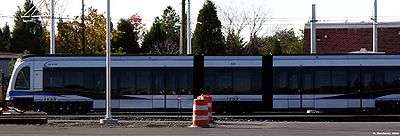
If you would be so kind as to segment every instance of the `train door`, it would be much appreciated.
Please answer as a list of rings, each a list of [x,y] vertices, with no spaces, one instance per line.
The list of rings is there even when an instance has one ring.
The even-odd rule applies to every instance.
[[[291,69],[287,71],[287,77],[288,85],[287,83],[288,91],[288,108],[291,109],[297,109],[301,108],[302,102],[302,97],[300,85],[300,69],[296,69]]]
[[[181,106],[177,101],[179,100],[177,99],[181,99],[180,93],[178,92],[179,90],[177,86],[177,84],[179,81],[179,77],[181,74],[184,75],[184,71],[179,71],[178,69],[174,69],[170,68],[171,69],[165,70],[165,80],[164,78],[165,85],[163,88],[163,89],[165,93],[165,108],[172,109],[176,109]]]
[[[300,105],[302,109],[313,108],[315,108],[315,101],[314,80],[314,73],[312,69],[306,68],[302,68],[301,71],[301,84],[300,95],[301,103]]]
[[[274,83],[273,107],[276,109],[287,109],[300,108],[300,101],[301,103],[300,96],[301,90],[299,85],[300,81],[299,76],[299,70],[295,68],[276,68],[274,72],[274,77],[273,85]]]
[[[381,91],[385,80],[384,75],[384,71],[379,68],[370,68],[366,67],[361,70],[361,78],[362,78],[361,82],[361,86],[360,99],[361,99],[360,103],[360,107],[364,109],[370,108],[374,108],[375,106],[375,98],[374,94],[378,93],[380,89]]]
[[[193,100],[192,89],[193,73],[191,68],[170,68],[166,70],[165,71],[165,84],[164,88],[166,96],[165,97],[165,104],[166,108],[171,109],[175,109],[192,108],[192,98]]]
[[[183,68],[165,68],[161,69],[153,70],[153,92],[152,101],[154,109],[172,109],[189,108],[191,107],[192,97],[191,89],[192,83],[191,85],[192,80],[191,69]]]
[[[165,81],[166,81],[165,70],[166,69],[154,69],[152,73],[153,80],[152,91],[152,103],[153,109],[165,109],[166,107],[166,96]]]
[[[349,75],[350,93],[353,94],[348,100],[348,108],[360,109],[369,108],[373,108],[374,106],[373,92],[379,84],[382,84],[383,80],[383,74],[381,74],[375,69],[370,69],[366,67],[360,68],[362,67],[358,67],[358,68],[350,70],[349,71]]]
[[[352,68],[348,71],[349,85],[349,91],[348,93],[350,97],[349,98],[347,101],[348,104],[347,105],[348,108],[352,108],[356,109],[358,108],[362,108],[362,104],[361,89],[361,74],[360,67],[354,67],[356,68]]]

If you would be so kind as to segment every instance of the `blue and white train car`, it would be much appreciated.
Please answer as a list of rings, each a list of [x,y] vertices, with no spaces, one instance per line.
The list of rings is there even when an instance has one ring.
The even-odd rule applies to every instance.
[[[297,56],[274,56],[273,61],[274,72],[273,109],[376,109],[375,103],[377,98],[383,99],[387,96],[398,97],[400,93],[400,55],[355,55],[319,55]]]
[[[16,62],[7,93],[7,100],[12,101],[19,107],[23,107],[32,103],[34,108],[48,112],[64,113],[79,112],[85,113],[92,109],[105,109],[105,58],[92,56],[56,56],[28,56],[20,59]],[[117,109],[139,109],[143,110],[150,109],[188,109],[192,108],[193,56],[114,56],[112,60],[112,108]]]

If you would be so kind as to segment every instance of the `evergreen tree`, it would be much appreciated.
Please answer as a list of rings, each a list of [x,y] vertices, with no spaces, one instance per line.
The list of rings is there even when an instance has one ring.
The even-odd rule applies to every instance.
[[[178,54],[179,52],[179,34],[180,30],[179,21],[180,19],[175,10],[170,6],[169,6],[163,11],[163,15],[160,16],[162,17],[156,17],[156,18],[150,30],[144,37],[143,47],[142,48],[145,53],[158,54]]]
[[[281,30],[275,33],[274,37],[280,40],[282,51],[284,54],[296,54],[303,53],[303,40],[302,36],[296,36],[294,29],[283,29],[285,30]]]
[[[129,20],[125,19],[121,19],[118,24],[117,27],[117,34],[114,38],[113,36],[113,44],[112,44],[114,49],[122,49],[122,53],[123,52],[130,54],[136,54],[140,52],[139,44],[138,41],[139,39],[137,30],[133,24],[131,24]]]
[[[199,13],[197,20],[198,22],[195,29],[192,41],[193,47],[193,54],[197,54],[214,55],[225,54],[226,47],[225,46],[224,42],[224,38],[221,31],[221,23],[219,19],[218,18],[216,8],[214,4],[214,3],[209,0],[206,0],[206,1]]]
[[[7,24],[3,27],[2,32],[2,33],[0,37],[1,37],[0,40],[0,50],[4,52],[8,52],[10,50],[11,42],[11,34],[10,29],[8,24]]]
[[[154,54],[161,54],[157,47],[163,46],[166,38],[166,34],[164,30],[162,28],[162,24],[158,22],[154,22],[150,30],[150,31],[145,34],[142,49],[145,53]]]
[[[245,43],[243,38],[239,35],[232,32],[229,32],[226,39],[226,46],[227,48],[226,53],[230,55],[241,55],[245,52],[243,51],[244,49]]]
[[[273,38],[272,45],[273,49],[272,53],[275,55],[279,55],[283,54],[283,53],[280,40],[276,38]]]
[[[44,53],[44,49],[46,44],[44,38],[45,30],[40,20],[35,20],[31,22],[24,22],[22,16],[28,11],[32,8],[33,8],[34,13],[31,15],[39,15],[41,14],[37,11],[35,6],[31,0],[26,0],[23,9],[19,8],[18,6],[18,10],[15,15],[14,26],[14,28],[12,34],[13,36],[11,40],[12,45],[11,50],[12,51],[17,53],[21,53],[25,51],[28,51],[29,53],[38,54],[42,54]]]
[[[170,6],[168,6],[163,12],[163,14],[160,19],[159,22],[161,22],[163,25],[163,29],[164,29],[166,33],[167,39],[168,40],[174,44],[179,44],[179,37],[180,27],[179,25],[180,19],[178,15],[174,9]]]
[[[1,28],[0,30],[0,51],[4,51],[5,50],[5,46],[3,44],[4,42],[3,37],[3,33]]]

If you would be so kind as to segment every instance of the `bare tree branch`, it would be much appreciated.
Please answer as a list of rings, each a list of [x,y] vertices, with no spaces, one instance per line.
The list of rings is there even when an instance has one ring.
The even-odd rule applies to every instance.
[[[263,29],[263,24],[268,21],[267,20],[266,13],[264,13],[259,7],[257,11],[256,9],[252,14],[251,16],[253,16],[248,20],[249,22],[247,23],[252,24],[250,28],[250,38],[253,37],[263,37],[259,35],[259,31],[260,33]]]

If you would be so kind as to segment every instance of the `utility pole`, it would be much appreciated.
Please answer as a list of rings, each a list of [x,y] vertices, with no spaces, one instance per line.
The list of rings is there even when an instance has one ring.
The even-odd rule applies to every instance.
[[[187,15],[187,54],[192,54],[192,50],[191,37],[191,2],[192,1],[188,0]]]
[[[186,15],[186,0],[182,0],[181,7],[182,5],[181,18],[182,16],[181,22],[180,37],[180,41],[179,52],[180,54],[184,54],[187,49],[186,48],[186,43],[185,41],[186,37],[186,33],[187,29],[186,31],[187,26],[185,25],[187,25],[186,20],[187,22]]]
[[[111,43],[110,39],[111,33],[111,27],[110,8],[110,0],[107,0],[107,14],[106,33],[106,113],[105,118],[100,120],[100,123],[103,124],[114,124],[118,123],[118,120],[112,118],[111,111],[111,60],[110,56],[111,52]]]
[[[378,52],[378,29],[377,24],[378,26],[377,11],[378,13],[377,9],[378,11],[377,6],[377,0],[374,0],[374,13],[372,21],[373,19],[373,52],[376,53]]]
[[[310,50],[310,54],[314,54],[318,52],[317,51],[316,46],[317,48],[316,37],[317,33],[316,32],[316,24],[317,20],[316,19],[316,15],[315,4],[312,4],[312,18],[310,22],[311,22],[311,26],[310,30],[311,36],[310,34],[311,39],[311,43],[310,46],[311,44]]]
[[[55,4],[54,0],[50,0],[50,16],[46,15],[36,15],[37,12],[39,12],[41,11],[38,11],[38,7],[41,7],[43,3],[45,6],[49,6],[48,5],[46,0],[40,0],[39,2],[35,4],[33,3],[35,6],[26,11],[24,15],[22,16],[21,17],[24,22],[34,22],[35,19],[40,19],[43,17],[48,18],[49,16],[50,24],[50,44],[49,53],[51,54],[55,54],[56,44],[56,42],[55,37],[56,39],[55,32]]]
[[[56,48],[55,41],[55,24],[54,9],[55,3],[54,5],[54,0],[51,0],[51,12],[50,10],[51,14],[50,12],[51,16],[50,14],[51,18],[51,24],[50,39],[50,54],[55,54],[55,46]]]
[[[85,19],[84,15],[85,15],[84,11],[85,9],[84,0],[82,0],[82,4],[81,15],[81,38],[82,50],[82,54],[85,54],[85,49],[86,47],[85,42],[86,44],[85,33],[85,28],[86,30],[85,25]]]

